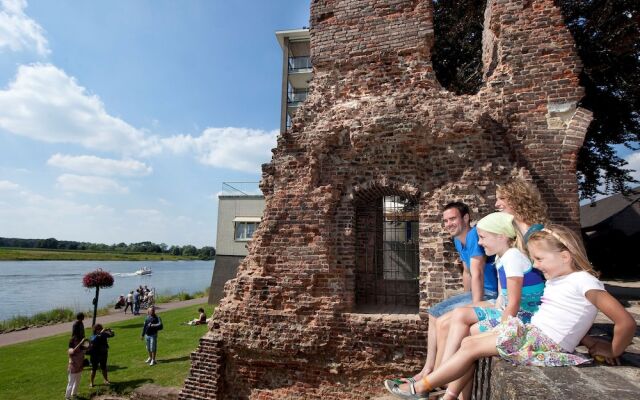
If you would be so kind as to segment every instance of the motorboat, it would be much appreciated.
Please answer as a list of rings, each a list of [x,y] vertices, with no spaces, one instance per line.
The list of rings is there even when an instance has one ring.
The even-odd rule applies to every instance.
[[[142,268],[136,271],[135,274],[138,275],[150,275],[152,272],[151,268],[147,267],[142,267]]]

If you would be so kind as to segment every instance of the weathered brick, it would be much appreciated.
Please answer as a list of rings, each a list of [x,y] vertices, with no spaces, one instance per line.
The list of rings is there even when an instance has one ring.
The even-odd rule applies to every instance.
[[[453,246],[440,227],[442,205],[459,199],[470,205],[476,216],[493,211],[496,185],[517,174],[533,181],[540,189],[554,221],[578,227],[578,202],[575,163],[591,114],[577,105],[584,93],[577,83],[581,64],[560,13],[551,0],[487,0],[483,50],[484,84],[476,95],[457,96],[441,87],[430,64],[434,33],[430,0],[313,0],[311,7],[311,43],[314,71],[310,95],[295,116],[291,130],[280,136],[271,163],[264,165],[261,187],[266,197],[266,211],[236,278],[228,282],[212,328],[192,356],[192,367],[180,399],[252,398],[257,399],[315,398],[331,399],[368,398],[383,390],[380,383],[383,377],[419,370],[425,358],[427,325],[424,314],[357,314],[355,290],[360,259],[356,246],[366,241],[361,226],[369,211],[375,216],[371,202],[381,196],[396,195],[417,199],[419,206],[419,301],[421,310],[460,289],[460,266]]]

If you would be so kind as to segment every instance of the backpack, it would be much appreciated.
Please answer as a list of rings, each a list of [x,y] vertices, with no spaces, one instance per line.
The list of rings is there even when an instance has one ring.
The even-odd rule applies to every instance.
[[[156,329],[158,330],[156,331],[161,331],[163,329],[163,325],[162,321],[160,317],[158,317],[159,325]]]

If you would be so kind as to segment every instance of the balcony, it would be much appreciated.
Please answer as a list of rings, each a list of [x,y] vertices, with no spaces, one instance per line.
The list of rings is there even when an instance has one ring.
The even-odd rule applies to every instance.
[[[246,197],[250,197],[261,196],[263,195],[259,187],[259,182],[222,182],[222,191],[218,194],[219,196]]]
[[[288,62],[288,69],[289,73],[304,72],[311,72],[307,70],[309,70],[312,68],[311,59],[309,56],[301,56],[297,57],[289,57]]]
[[[296,107],[300,105],[301,103],[305,101],[308,95],[308,91],[297,91],[295,92],[289,92],[287,95],[287,105],[290,107]]]

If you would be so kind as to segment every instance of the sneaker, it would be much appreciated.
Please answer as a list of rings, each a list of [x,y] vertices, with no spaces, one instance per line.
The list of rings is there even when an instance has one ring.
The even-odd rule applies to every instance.
[[[152,361],[148,364],[151,366],[156,365],[156,361],[154,360],[150,360]]]
[[[151,357],[150,357],[146,359],[145,362],[146,363],[150,363],[148,362],[152,361]]]

